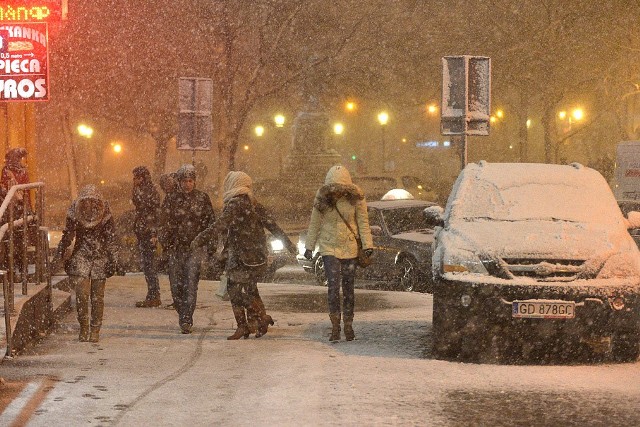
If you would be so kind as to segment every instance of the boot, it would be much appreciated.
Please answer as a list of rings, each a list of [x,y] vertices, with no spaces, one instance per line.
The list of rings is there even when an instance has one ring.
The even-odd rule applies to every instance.
[[[340,325],[341,315],[340,313],[330,313],[329,315],[332,325],[332,329],[329,341],[335,342],[340,340],[340,333],[341,329]]]
[[[90,335],[88,339],[89,342],[97,343],[99,341],[99,337],[100,327],[96,327],[92,326],[90,331]]]
[[[267,314],[264,304],[260,298],[253,298],[251,305],[251,309],[256,313],[258,321],[258,330],[255,335],[256,339],[264,335],[268,332],[268,325],[274,325],[274,322],[271,316]]]
[[[355,336],[354,331],[352,326],[353,320],[353,316],[349,316],[349,317],[345,316],[344,319],[344,332],[346,341],[351,341],[355,339]]]
[[[150,298],[148,297],[144,299],[146,300],[139,301],[135,303],[135,306],[139,308],[143,308],[158,307],[162,305],[162,303],[160,297]]]
[[[246,310],[247,326],[250,334],[256,334],[258,331],[258,318],[257,313],[255,313],[252,307],[247,308]]]
[[[237,323],[237,328],[235,332],[231,336],[227,337],[227,340],[237,340],[241,338],[247,339],[249,336],[249,329],[247,325],[247,320],[246,320],[244,307],[240,306],[236,306],[232,305],[232,309]]]
[[[81,342],[88,342],[90,338],[89,328],[89,324],[87,322],[86,324],[80,323],[80,327],[79,340]]]

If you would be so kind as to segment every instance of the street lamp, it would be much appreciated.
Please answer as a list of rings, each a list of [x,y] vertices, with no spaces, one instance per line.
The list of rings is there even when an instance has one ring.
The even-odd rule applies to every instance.
[[[382,172],[386,171],[386,166],[385,133],[385,128],[389,120],[389,116],[387,112],[383,111],[378,114],[377,119],[381,126],[381,138],[382,160]]]
[[[278,114],[274,116],[274,122],[276,127],[280,128],[284,127],[285,121],[285,116],[281,114]]]
[[[88,139],[90,139],[95,131],[89,126],[84,124],[79,124],[77,128],[77,131],[79,135]]]
[[[344,132],[344,125],[341,123],[338,122],[334,124],[333,128],[334,134],[338,135],[342,135]]]
[[[111,143],[114,153],[118,154],[122,152],[122,145],[119,143]]]
[[[277,129],[276,134],[276,143],[278,147],[279,159],[279,172],[282,176],[284,166],[283,159],[282,136],[282,128],[284,127],[286,120],[284,114],[276,114],[274,117],[274,124]]]
[[[351,101],[347,101],[345,104],[345,110],[349,112],[353,112],[356,110],[357,106],[355,102]]]
[[[265,129],[263,126],[259,125],[254,128],[255,135],[258,137],[262,137],[264,135]]]

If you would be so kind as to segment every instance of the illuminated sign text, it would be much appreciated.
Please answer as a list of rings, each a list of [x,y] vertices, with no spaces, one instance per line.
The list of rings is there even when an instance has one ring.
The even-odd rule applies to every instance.
[[[10,23],[23,22],[49,22],[60,21],[63,17],[63,13],[62,0],[44,0],[36,1],[15,0],[11,1],[0,1],[0,22]]]

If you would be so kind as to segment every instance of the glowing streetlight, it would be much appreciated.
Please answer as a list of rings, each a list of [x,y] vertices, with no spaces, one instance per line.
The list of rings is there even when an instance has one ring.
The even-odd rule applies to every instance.
[[[558,118],[561,120],[564,120],[565,119],[567,115],[566,111],[560,111],[558,114]]]
[[[389,120],[389,116],[387,112],[383,111],[378,114],[377,119],[381,126],[381,139],[382,161],[382,171],[386,171],[386,156],[385,143],[386,145],[385,138],[385,128]]]
[[[389,117],[388,113],[383,111],[378,114],[377,118],[381,126],[385,126],[388,123]]]
[[[435,104],[431,104],[427,106],[427,111],[429,115],[433,115],[437,113],[438,109],[438,108]]]
[[[77,128],[77,131],[80,136],[90,139],[95,131],[89,126],[84,124],[79,124]]]
[[[497,110],[496,113],[496,117],[500,119],[504,118],[504,114],[503,110]]]
[[[334,124],[333,128],[334,134],[338,135],[342,135],[344,131],[344,125],[341,123],[338,122]]]
[[[250,147],[248,146],[250,145],[244,145],[243,147],[244,151],[248,151]]]
[[[264,135],[265,129],[263,126],[259,125],[254,128],[255,135],[258,137],[262,137]]]
[[[571,114],[573,119],[577,121],[579,121],[583,119],[584,117],[584,112],[581,108],[577,108],[573,110]]]
[[[274,122],[276,127],[280,128],[284,126],[285,122],[285,116],[281,114],[278,114],[274,116]]]
[[[122,145],[118,143],[114,143],[116,144],[113,144],[113,149],[114,153],[118,154],[122,152]]]
[[[532,123],[531,119],[527,119],[526,122],[526,127],[527,129],[531,128],[532,124]]]
[[[356,110],[357,106],[355,102],[351,101],[347,101],[345,104],[345,110],[349,112],[352,112]]]

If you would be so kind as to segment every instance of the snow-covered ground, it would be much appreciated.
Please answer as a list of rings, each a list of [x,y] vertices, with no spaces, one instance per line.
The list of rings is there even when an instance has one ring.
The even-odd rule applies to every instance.
[[[640,425],[640,362],[625,364],[588,364],[569,366],[512,366],[465,364],[431,359],[431,295],[358,289],[356,295],[355,342],[328,343],[329,322],[326,310],[326,288],[299,284],[260,284],[260,289],[268,310],[277,321],[265,337],[228,342],[225,337],[233,332],[234,323],[229,303],[214,296],[218,282],[201,282],[193,335],[180,335],[174,310],[134,308],[134,302],[146,294],[142,275],[109,279],[106,295],[105,323],[100,344],[77,343],[77,326],[73,313],[67,317],[60,330],[32,351],[2,364],[0,369],[7,380],[23,378],[33,381],[44,376],[53,380],[44,389],[42,401],[32,405],[31,425],[399,425]],[[169,302],[168,282],[165,276],[161,280],[164,302]]]

